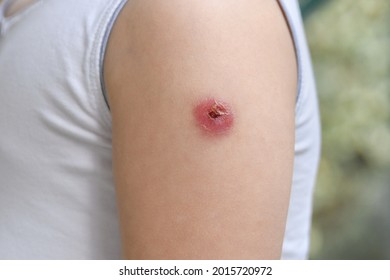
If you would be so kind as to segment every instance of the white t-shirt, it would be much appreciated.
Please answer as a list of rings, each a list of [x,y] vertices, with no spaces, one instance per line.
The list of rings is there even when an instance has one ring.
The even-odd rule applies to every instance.
[[[32,5],[15,15],[5,19],[1,14],[10,1],[3,1],[0,11],[0,259],[121,259],[119,228],[112,168],[111,117],[105,98],[102,80],[102,63],[107,40],[116,17],[126,2],[125,0],[37,0]],[[282,257],[287,259],[306,258],[308,250],[312,207],[312,192],[318,164],[320,144],[320,130],[315,86],[310,60],[298,7],[295,0],[280,0],[294,36],[299,68],[299,91],[296,106],[296,140],[293,184]]]

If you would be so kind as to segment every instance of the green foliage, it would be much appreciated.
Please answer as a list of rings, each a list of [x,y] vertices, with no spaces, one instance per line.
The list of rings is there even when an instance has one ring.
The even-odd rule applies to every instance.
[[[390,1],[385,0],[367,1],[344,0],[328,1],[305,18],[305,24],[307,36],[312,55],[320,101],[323,137],[322,156],[315,195],[311,255],[315,259],[390,259],[390,124]]]

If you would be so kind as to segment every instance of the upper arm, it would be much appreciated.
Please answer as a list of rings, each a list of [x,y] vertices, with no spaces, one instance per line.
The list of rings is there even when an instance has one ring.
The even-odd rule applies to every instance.
[[[105,60],[105,78],[108,90],[113,126],[113,161],[125,258],[139,259],[239,259],[280,258],[292,177],[294,150],[294,119],[297,75],[294,51],[287,25],[276,1],[234,0],[191,1],[171,0],[134,0],[127,3],[112,32]],[[222,100],[231,107],[234,121],[226,133],[213,135],[207,134],[194,116],[194,107],[206,97]]]

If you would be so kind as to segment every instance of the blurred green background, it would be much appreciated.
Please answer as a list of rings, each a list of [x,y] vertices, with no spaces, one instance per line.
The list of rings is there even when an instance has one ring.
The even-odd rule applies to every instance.
[[[322,156],[315,193],[313,223],[310,259],[390,259],[390,78],[390,0],[301,0],[300,4],[304,18],[306,33],[314,66],[320,103],[322,123]]]

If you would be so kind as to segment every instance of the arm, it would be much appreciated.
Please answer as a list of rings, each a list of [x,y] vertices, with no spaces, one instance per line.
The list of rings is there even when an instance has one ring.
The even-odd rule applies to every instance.
[[[268,259],[280,257],[289,200],[293,166],[295,94],[297,77],[294,50],[288,28],[276,1],[234,0],[192,1],[171,0],[135,1],[128,2],[117,22],[110,39],[105,62],[105,77],[108,89],[113,123],[113,160],[125,259]],[[220,133],[207,131],[197,113],[202,111],[202,100],[222,100],[231,114],[231,123]]]

